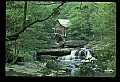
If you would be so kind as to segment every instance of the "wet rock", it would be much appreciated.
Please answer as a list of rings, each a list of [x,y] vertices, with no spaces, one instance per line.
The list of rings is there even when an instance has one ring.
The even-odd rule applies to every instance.
[[[72,48],[79,47],[84,47],[84,44],[85,46],[88,42],[84,40],[68,40],[70,41],[65,41],[64,44],[64,46],[69,47],[74,47]]]
[[[42,74],[38,73],[38,71],[40,71],[40,69],[33,69],[33,68],[29,68],[25,66],[20,66],[20,65],[12,65],[8,67],[6,65],[5,69],[7,73],[7,75],[9,73],[12,74],[12,75],[9,76],[16,76],[17,73],[17,76],[26,76],[27,75],[27,76],[42,76]],[[12,74],[13,73],[13,74]]]
[[[81,64],[75,63],[75,67],[79,67],[80,65]]]
[[[22,56],[18,57],[17,56],[16,62],[15,60],[14,64],[23,65],[24,63],[23,64],[24,60],[25,62],[24,57],[20,57]]]

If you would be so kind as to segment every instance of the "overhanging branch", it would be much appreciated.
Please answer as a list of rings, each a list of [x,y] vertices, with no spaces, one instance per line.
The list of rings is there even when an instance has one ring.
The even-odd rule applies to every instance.
[[[29,27],[34,24],[38,22],[42,22],[48,19],[53,15],[54,15],[54,12],[52,12],[49,16],[42,20],[37,19],[37,20],[34,21],[27,25],[23,25],[23,28],[21,30],[16,33],[12,35],[6,36],[6,40],[8,41],[17,40],[19,36],[19,34],[21,34],[23,32]],[[56,9],[60,8],[65,2],[62,2]],[[25,10],[25,6],[24,9],[24,15],[26,11]],[[23,17],[26,18],[26,16]],[[22,22],[25,23],[26,23],[26,22]],[[23,20],[25,21],[25,19]]]

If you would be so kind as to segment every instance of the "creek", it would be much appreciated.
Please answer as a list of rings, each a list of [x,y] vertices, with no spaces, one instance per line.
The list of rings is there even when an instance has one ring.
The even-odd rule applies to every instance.
[[[75,72],[75,71],[79,71],[80,69],[74,65],[78,65],[84,62],[91,62],[97,60],[96,58],[92,56],[91,49],[86,47],[86,46],[83,48],[81,48],[76,50],[72,50],[70,55],[62,56],[58,57],[57,61],[58,60],[60,60],[60,63],[67,67],[69,67],[71,70],[71,75],[74,76]]]

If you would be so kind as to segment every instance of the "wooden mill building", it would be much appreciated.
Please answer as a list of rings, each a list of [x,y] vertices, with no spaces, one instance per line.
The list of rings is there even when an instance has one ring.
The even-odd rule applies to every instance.
[[[55,39],[56,42],[59,43],[59,41],[65,41],[66,35],[66,27],[69,27],[70,25],[70,21],[66,19],[57,19],[56,23],[53,29],[54,29]]]

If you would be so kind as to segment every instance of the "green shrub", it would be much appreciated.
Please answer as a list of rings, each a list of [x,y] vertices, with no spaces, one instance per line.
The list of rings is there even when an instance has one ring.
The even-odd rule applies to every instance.
[[[6,45],[6,51],[5,55],[6,61],[7,63],[11,63],[15,58],[15,55],[13,53],[13,49],[12,48],[13,44],[7,42]]]
[[[22,52],[21,50],[22,54],[21,52],[18,56],[20,56],[24,57],[25,61],[33,61],[34,60],[32,55],[26,51],[27,52]]]

